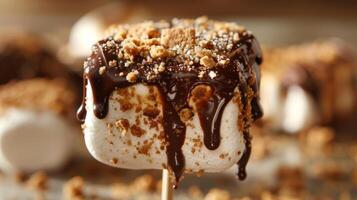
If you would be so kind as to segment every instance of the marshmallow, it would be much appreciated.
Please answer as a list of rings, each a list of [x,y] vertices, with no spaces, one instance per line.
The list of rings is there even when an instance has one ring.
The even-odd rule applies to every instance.
[[[130,5],[123,2],[114,2],[91,11],[80,18],[73,26],[70,32],[68,44],[60,50],[59,55],[65,63],[72,64],[79,60],[82,62],[84,58],[89,56],[91,52],[91,47],[93,44],[104,36],[104,33],[107,28],[114,23],[127,23],[134,22],[142,20],[149,15],[148,10],[143,7],[136,5]],[[78,68],[74,70],[79,71]]]
[[[313,125],[316,118],[315,113],[316,115],[316,108],[313,101],[312,97],[304,90],[300,87],[296,86],[291,86],[287,92],[285,101],[283,105],[282,121],[282,125],[283,129],[290,133],[295,133],[305,128],[308,128]]]
[[[83,122],[83,129],[86,145],[90,153],[98,160],[106,164],[116,167],[134,169],[169,169],[176,184],[184,172],[220,172],[237,163],[239,167],[238,177],[245,179],[245,167],[249,158],[250,146],[249,125],[263,115],[259,103],[259,87],[261,54],[259,45],[253,35],[237,24],[211,21],[203,17],[195,20],[183,20],[175,19],[170,23],[163,21],[113,27],[108,31],[108,37],[93,46],[91,55],[84,64],[84,93],[83,102],[77,114]]]
[[[68,159],[72,152],[72,138],[73,127],[68,124],[64,119],[51,112],[36,112],[28,110],[14,108],[16,109],[10,109],[1,114],[0,119],[0,168],[5,171],[16,171],[31,172],[39,170],[55,170],[62,166]]]
[[[167,160],[165,151],[163,151],[165,141],[160,134],[164,132],[163,127],[159,121],[163,116],[163,108],[159,98],[154,99],[150,99],[151,96],[159,97],[158,89],[153,86],[146,86],[142,84],[139,84],[113,92],[110,98],[108,115],[103,119],[98,119],[93,112],[88,112],[84,125],[84,134],[86,145],[90,153],[98,160],[106,164],[116,167],[134,169],[161,169],[167,165]],[[237,103],[231,100],[224,109],[221,121],[220,131],[221,133],[221,143],[217,149],[211,150],[205,147],[203,139],[203,131],[201,127],[197,112],[193,111],[193,117],[185,122],[187,128],[185,134],[185,141],[182,147],[182,151],[185,158],[185,170],[188,172],[198,172],[202,170],[206,172],[219,172],[228,168],[239,161],[245,149],[245,143],[242,132],[240,131],[237,123],[239,110]],[[86,103],[86,110],[90,111],[94,110],[92,90],[88,84]],[[144,114],[147,108],[154,108],[152,112],[159,113],[153,120],[151,114]],[[130,111],[125,109],[125,104],[131,105]],[[122,96],[121,93],[131,93],[131,96]],[[122,98],[129,98],[125,100]]]
[[[267,126],[293,133],[299,132],[309,128],[314,125],[331,123],[335,120],[340,120],[350,115],[353,111],[356,104],[356,86],[354,82],[356,64],[352,58],[351,50],[348,49],[344,43],[335,39],[325,41],[306,44],[284,48],[269,49],[265,50],[265,58],[262,68],[262,81],[261,91],[262,105],[265,111],[264,121]]]
[[[59,168],[65,164],[71,156],[73,148],[73,133],[75,129],[74,125],[69,121],[68,117],[71,113],[71,107],[73,107],[74,96],[69,90],[67,86],[60,81],[51,81],[43,79],[31,79],[7,84],[0,88],[0,168],[7,172],[17,171],[26,172],[31,172],[39,170],[54,170]]]

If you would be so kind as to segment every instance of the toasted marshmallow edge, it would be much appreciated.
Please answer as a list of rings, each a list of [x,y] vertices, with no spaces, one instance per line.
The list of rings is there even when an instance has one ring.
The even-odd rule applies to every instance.
[[[139,114],[134,111],[137,105],[144,107],[148,104],[158,103],[158,109],[161,111],[158,117],[162,117],[162,106],[161,102],[155,102],[148,97],[150,87],[154,87],[154,93],[160,94],[155,86],[146,86],[142,84],[137,84],[126,88],[135,90],[135,94],[129,101],[134,105],[133,109],[123,112],[120,108],[120,103],[114,99],[121,98],[116,92],[113,92],[109,101],[109,111],[107,115],[104,119],[99,119],[94,115],[93,108],[93,97],[90,85],[87,85],[87,92],[86,103],[87,115],[85,120],[84,131],[85,143],[91,155],[99,161],[108,165],[121,168],[138,169],[161,169],[167,166],[167,157],[165,149],[160,150],[161,141],[154,137],[164,130],[160,123],[158,130],[151,128],[143,123],[145,117]],[[223,113],[220,130],[221,130],[221,142],[219,146],[216,150],[210,150],[206,148],[203,142],[203,134],[197,114],[195,113],[191,120],[186,122],[186,136],[182,151],[185,158],[185,168],[186,172],[196,172],[200,171],[211,172],[219,172],[227,169],[239,161],[245,149],[245,142],[242,134],[238,128],[238,114],[239,112],[237,104],[231,101],[227,105]],[[137,117],[139,117],[141,122],[140,127],[147,132],[139,138],[130,133],[130,130],[126,135],[122,130],[114,128],[110,129],[108,124],[113,124],[116,120],[124,118],[128,120],[131,125],[134,124]],[[145,141],[153,141],[148,154],[140,154],[137,149],[142,147],[138,143],[143,144]],[[135,95],[140,98],[142,103],[137,102],[138,98],[134,98]],[[128,140],[132,144],[128,146]]]
[[[31,172],[39,170],[55,170],[64,165],[71,155],[73,146],[72,141],[72,131],[73,127],[64,119],[56,114],[50,112],[26,110],[17,108],[10,108],[0,114],[0,168],[7,172],[21,171],[22,172]]]

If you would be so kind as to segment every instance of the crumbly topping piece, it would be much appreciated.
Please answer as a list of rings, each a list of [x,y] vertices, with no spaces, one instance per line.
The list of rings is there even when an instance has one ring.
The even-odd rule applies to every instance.
[[[282,166],[280,167],[279,167],[276,174],[278,181],[278,185],[280,189],[287,189],[295,191],[302,190],[304,186],[304,175],[303,168],[298,166]]]
[[[216,64],[216,63],[213,58],[206,56],[202,57],[200,60],[200,64],[209,69],[214,67]]]
[[[118,67],[123,69],[117,76],[125,76],[128,81],[132,83],[137,81],[138,76],[144,77],[148,80],[153,79],[163,72],[180,71],[187,72],[194,71],[199,72],[201,79],[205,73],[210,73],[209,77],[214,78],[215,76],[212,70],[217,67],[226,67],[229,63],[230,58],[236,55],[238,48],[252,35],[245,28],[236,24],[210,20],[205,17],[195,19],[174,19],[170,22],[163,21],[155,22],[149,21],[141,23],[128,25],[128,24],[113,26],[107,31],[107,38],[101,41],[93,47],[94,54],[100,55],[103,51],[111,53],[113,56],[107,62],[105,57],[101,64],[105,66],[100,68],[99,73],[101,74],[113,67]],[[85,68],[91,60],[90,57],[85,63]]]
[[[326,154],[331,153],[333,144],[334,141],[335,143],[335,132],[332,128],[326,127],[313,127],[313,128],[306,132],[306,133],[302,139],[304,139],[304,146],[305,146],[304,150],[308,153],[312,155]]]
[[[115,124],[116,128],[120,129],[120,130],[123,135],[127,134],[128,131],[130,127],[130,124],[128,120],[126,119],[120,119],[116,121]]]
[[[173,27],[175,28],[170,28],[164,29],[162,30],[161,43],[162,44],[166,47],[173,47],[177,45],[187,46],[191,46],[195,45],[195,38],[196,30],[193,28],[179,28]]]
[[[84,200],[85,198],[85,196],[83,192],[84,182],[83,178],[78,176],[71,178],[70,180],[66,182],[63,189],[63,193],[65,197],[65,199],[72,200]]]
[[[134,72],[129,72],[126,77],[126,79],[130,82],[136,82],[137,78],[137,76],[138,72],[136,71],[132,71]]]
[[[12,107],[28,109],[41,110],[50,110],[58,114],[65,115],[71,114],[74,105],[75,97],[72,91],[68,89],[67,84],[62,81],[58,80],[34,79],[30,79],[28,80],[20,81],[7,84],[0,87],[0,111],[3,111],[7,109]]]
[[[204,200],[231,200],[230,193],[228,191],[220,189],[215,188],[211,190],[210,190],[206,196],[205,196]]]
[[[30,176],[30,177],[27,182],[27,185],[31,188],[38,191],[42,191],[47,189],[48,185],[48,177],[46,173],[41,171],[39,171]]]
[[[153,176],[149,175],[144,175],[135,179],[133,183],[132,182],[131,187],[134,191],[143,192],[154,192],[156,189],[156,181]]]
[[[195,186],[191,186],[189,187],[187,192],[190,198],[195,199],[202,199],[203,197],[203,193],[199,187]]]
[[[155,178],[151,175],[142,175],[144,176],[137,177],[131,184],[117,183],[113,184],[112,187],[112,193],[115,198],[122,199],[129,199],[137,196],[134,195],[153,193],[158,191],[158,185],[160,185],[158,181],[154,179]]]

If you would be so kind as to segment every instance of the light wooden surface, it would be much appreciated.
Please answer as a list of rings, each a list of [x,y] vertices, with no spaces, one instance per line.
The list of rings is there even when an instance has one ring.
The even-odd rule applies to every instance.
[[[169,174],[169,171],[167,169],[163,169],[162,172],[162,177],[161,200],[173,200],[173,190]]]

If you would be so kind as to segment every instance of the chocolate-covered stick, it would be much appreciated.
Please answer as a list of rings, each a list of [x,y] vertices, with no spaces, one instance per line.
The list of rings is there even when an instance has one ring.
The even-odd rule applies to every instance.
[[[170,179],[169,172],[167,169],[163,169],[162,174],[162,187],[161,196],[161,200],[173,200],[173,198],[172,183]]]

